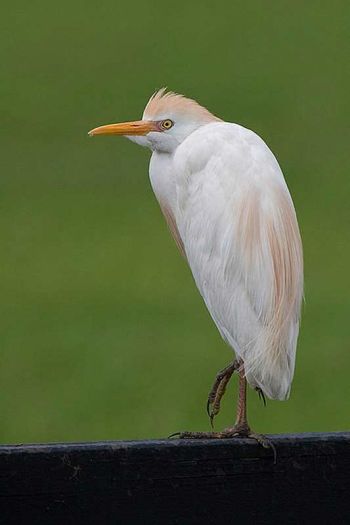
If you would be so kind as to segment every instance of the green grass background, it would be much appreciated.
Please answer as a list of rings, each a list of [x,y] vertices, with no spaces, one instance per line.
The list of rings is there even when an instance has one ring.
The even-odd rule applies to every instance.
[[[329,431],[349,428],[350,310],[349,173],[349,2],[268,1],[170,2],[71,1],[50,2],[21,0],[2,4],[0,41],[1,65],[0,102],[1,168],[0,183],[0,441],[7,442],[121,439],[162,437],[181,429],[205,430],[209,427],[204,408],[207,394],[216,371],[228,363],[232,354],[221,340],[192,281],[191,275],[168,233],[148,181],[149,152],[121,138],[87,138],[87,131],[99,124],[139,118],[150,94],[162,85],[196,98],[222,118],[243,124],[259,133],[275,152],[284,171],[296,205],[304,243],[306,295],[293,390],[289,402],[269,402],[265,409],[252,391],[249,397],[250,420],[257,432]],[[227,393],[216,427],[229,426],[234,414],[236,379]]]

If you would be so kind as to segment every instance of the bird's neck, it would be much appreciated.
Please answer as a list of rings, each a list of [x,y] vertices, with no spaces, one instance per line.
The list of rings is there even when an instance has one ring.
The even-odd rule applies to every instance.
[[[173,154],[154,151],[151,158],[149,170],[150,181],[152,186],[152,188],[159,203],[175,213],[176,199],[175,173],[174,171]]]

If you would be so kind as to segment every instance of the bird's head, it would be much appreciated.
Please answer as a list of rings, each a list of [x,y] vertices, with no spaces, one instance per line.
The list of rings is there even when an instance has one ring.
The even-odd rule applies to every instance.
[[[91,130],[89,136],[100,135],[122,135],[139,144],[148,147],[152,150],[170,153],[174,152],[178,145],[182,143],[191,133],[200,127],[213,121],[219,121],[220,119],[212,114],[205,108],[193,100],[172,92],[166,92],[166,88],[162,88],[151,97],[146,106],[141,120],[107,125],[101,126]]]

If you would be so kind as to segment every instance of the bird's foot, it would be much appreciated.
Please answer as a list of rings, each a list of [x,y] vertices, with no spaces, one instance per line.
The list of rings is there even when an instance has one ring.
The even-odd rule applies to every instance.
[[[217,374],[215,381],[209,393],[207,403],[207,412],[210,419],[211,425],[213,428],[213,421],[215,416],[219,413],[220,409],[221,400],[225,392],[227,384],[228,384],[234,371],[238,370],[240,366],[240,362],[236,360],[226,367]]]
[[[274,464],[276,464],[277,456],[276,448],[272,441],[264,435],[252,432],[249,426],[245,423],[239,423],[220,432],[178,432],[173,434],[168,438],[189,439],[221,439],[244,438],[254,439],[258,443],[265,448],[269,448],[272,450],[274,458]]]

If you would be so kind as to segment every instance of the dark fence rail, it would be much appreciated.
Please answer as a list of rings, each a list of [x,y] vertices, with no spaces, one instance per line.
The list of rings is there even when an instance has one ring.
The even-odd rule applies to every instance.
[[[60,524],[153,524],[252,524],[317,524],[350,523],[350,433],[332,433],[270,436],[277,448],[277,463],[274,465],[272,451],[261,447],[249,440],[177,441],[114,442],[0,446],[0,524]]]

